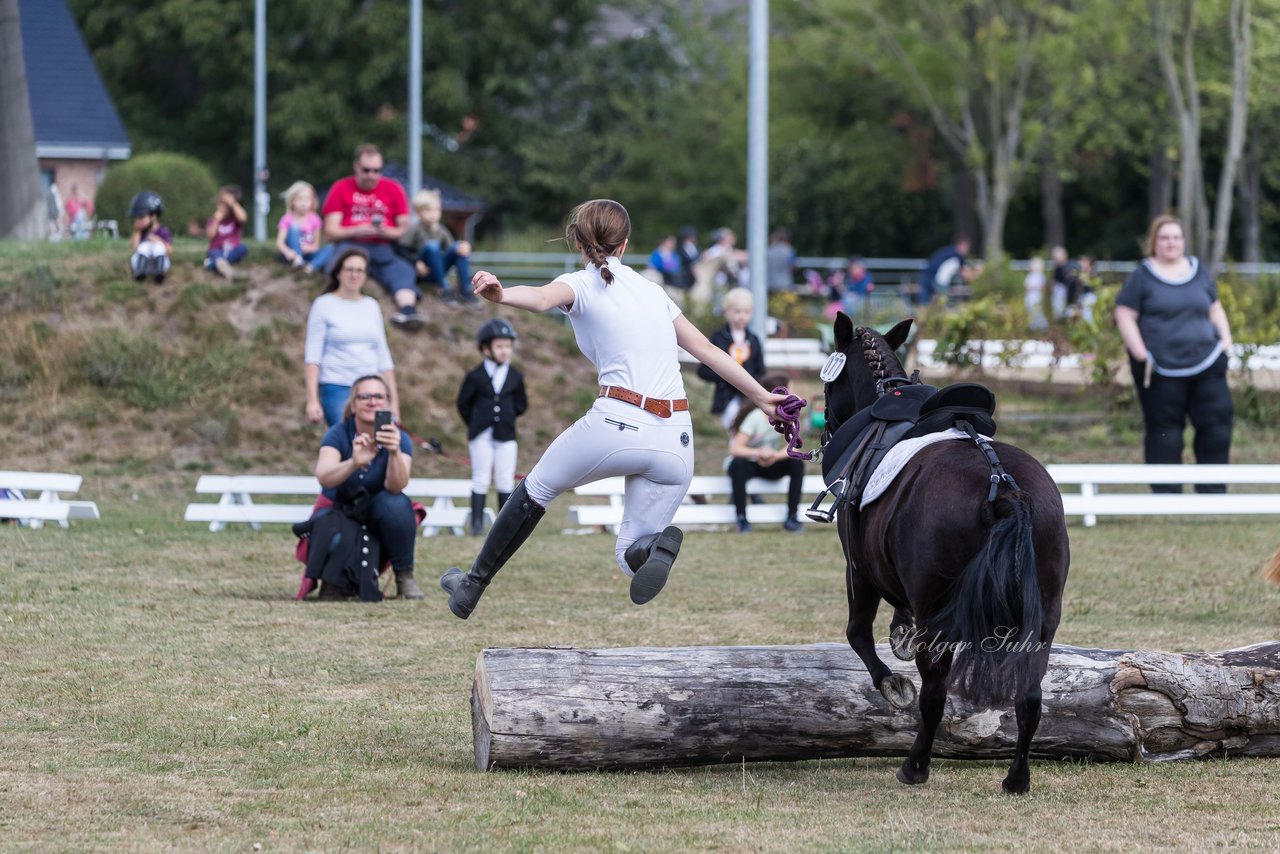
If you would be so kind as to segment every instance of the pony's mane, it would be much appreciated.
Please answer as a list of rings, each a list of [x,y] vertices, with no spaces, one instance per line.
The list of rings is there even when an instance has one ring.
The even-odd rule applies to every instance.
[[[901,376],[903,368],[895,353],[890,348],[884,338],[873,329],[859,326],[855,331],[855,336],[862,349],[863,357],[874,379],[878,380],[893,376]]]

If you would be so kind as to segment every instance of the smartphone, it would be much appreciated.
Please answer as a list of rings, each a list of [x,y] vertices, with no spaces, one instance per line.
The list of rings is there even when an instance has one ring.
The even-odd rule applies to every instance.
[[[376,213],[371,216],[371,221],[373,226],[377,228],[381,227],[384,221],[384,216],[380,213]]]
[[[392,414],[390,410],[377,410],[375,414],[375,420],[374,424],[375,430],[375,439],[378,432],[384,427],[392,425]]]

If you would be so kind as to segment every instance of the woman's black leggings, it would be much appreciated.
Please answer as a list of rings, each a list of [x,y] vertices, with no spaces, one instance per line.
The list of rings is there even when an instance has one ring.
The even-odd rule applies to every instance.
[[[1147,464],[1178,464],[1182,462],[1185,427],[1188,419],[1194,429],[1193,452],[1198,464],[1225,464],[1229,462],[1233,425],[1233,404],[1227,381],[1228,357],[1224,352],[1214,364],[1199,374],[1188,377],[1168,377],[1152,373],[1150,388],[1143,388],[1145,364],[1129,359],[1143,413],[1145,429],[1144,459]],[[1198,484],[1195,491],[1210,493],[1226,492],[1224,484]],[[1152,492],[1182,492],[1181,484],[1152,484]]]

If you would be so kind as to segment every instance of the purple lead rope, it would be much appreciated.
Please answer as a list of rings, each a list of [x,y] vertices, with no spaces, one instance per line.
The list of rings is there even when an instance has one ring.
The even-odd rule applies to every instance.
[[[812,461],[816,456],[816,451],[802,452],[798,449],[802,446],[802,431],[799,424],[799,417],[802,410],[807,405],[807,401],[793,394],[785,387],[773,388],[773,393],[787,395],[786,399],[776,407],[776,417],[769,419],[775,430],[787,439],[787,455],[793,459]]]

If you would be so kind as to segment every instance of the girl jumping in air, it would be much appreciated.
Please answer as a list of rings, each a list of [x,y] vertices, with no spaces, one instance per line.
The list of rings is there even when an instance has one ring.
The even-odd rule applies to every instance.
[[[469,573],[452,567],[440,579],[452,612],[463,620],[469,617],[492,579],[530,535],[556,496],[587,483],[613,476],[626,477],[625,510],[615,547],[617,565],[630,579],[630,597],[635,604],[648,603],[664,586],[682,543],[682,531],[670,523],[687,490],[695,467],[692,428],[678,360],[678,345],[723,376],[760,408],[772,413],[787,397],[767,391],[728,354],[710,342],[683,314],[662,288],[622,262],[631,230],[627,209],[614,200],[592,200],[573,209],[565,231],[568,244],[583,254],[585,269],[562,276],[542,287],[504,287],[495,275],[479,270],[471,280],[476,294],[492,302],[536,312],[559,308],[569,317],[579,347],[598,370],[599,395],[593,407],[552,443],[502,507]]]

